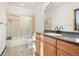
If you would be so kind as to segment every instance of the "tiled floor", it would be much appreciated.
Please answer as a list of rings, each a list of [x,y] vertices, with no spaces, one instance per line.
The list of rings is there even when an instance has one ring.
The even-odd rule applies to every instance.
[[[28,48],[28,45],[26,44],[24,44],[19,46],[13,47],[9,47],[7,48],[5,53],[4,56],[35,56],[34,51],[34,49],[32,48]]]

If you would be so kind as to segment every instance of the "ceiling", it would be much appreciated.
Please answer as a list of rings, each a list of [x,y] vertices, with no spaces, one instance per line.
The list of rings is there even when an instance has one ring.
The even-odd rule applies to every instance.
[[[64,4],[66,4],[66,2],[51,2],[47,7],[45,11],[49,11],[55,8]]]
[[[45,3],[46,2],[8,2],[8,6],[12,6],[23,7],[25,8],[34,9]]]

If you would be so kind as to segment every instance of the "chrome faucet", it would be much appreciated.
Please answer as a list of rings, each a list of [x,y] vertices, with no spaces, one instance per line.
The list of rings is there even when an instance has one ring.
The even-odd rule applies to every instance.
[[[61,25],[59,28],[59,31],[63,30],[63,27]]]
[[[57,27],[55,27],[55,30],[58,31],[60,29]]]
[[[57,27],[59,26],[55,27],[55,31],[58,33],[61,33],[61,30],[64,28],[61,26]]]

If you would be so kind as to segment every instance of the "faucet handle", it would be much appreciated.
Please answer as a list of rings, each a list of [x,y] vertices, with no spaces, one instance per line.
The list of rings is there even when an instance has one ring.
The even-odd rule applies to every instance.
[[[59,30],[61,31],[62,28],[63,31],[63,26],[60,26]]]
[[[58,31],[58,27],[55,27],[55,30]]]

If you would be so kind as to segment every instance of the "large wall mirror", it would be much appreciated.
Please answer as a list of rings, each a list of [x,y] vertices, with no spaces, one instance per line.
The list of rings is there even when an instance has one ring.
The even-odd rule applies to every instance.
[[[45,17],[44,22],[44,30],[51,30],[51,27],[52,23],[51,25],[52,20],[51,22],[51,18],[52,17],[49,16]]]
[[[74,14],[75,18],[75,30],[79,31],[79,9],[75,9],[74,13],[75,11],[75,16]]]

